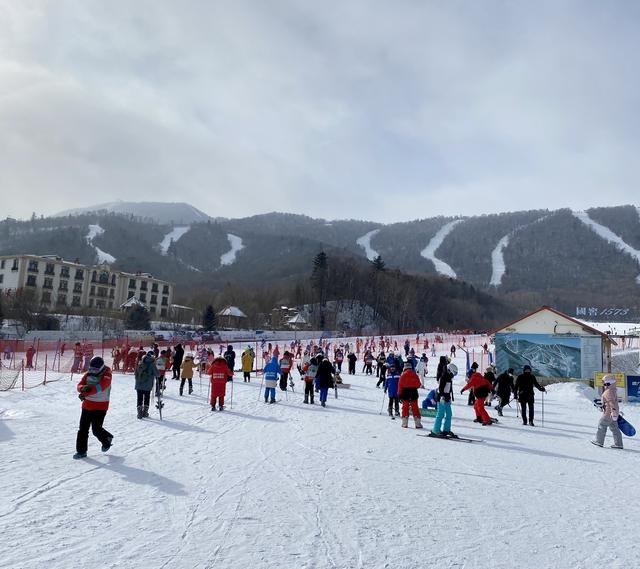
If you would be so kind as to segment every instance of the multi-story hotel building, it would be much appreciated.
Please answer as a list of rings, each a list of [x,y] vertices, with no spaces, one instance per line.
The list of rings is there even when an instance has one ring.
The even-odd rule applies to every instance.
[[[108,264],[93,266],[68,261],[56,256],[11,255],[0,257],[0,291],[5,295],[15,294],[20,290],[31,290],[42,305],[53,311],[66,306],[76,308],[92,308],[98,310],[118,310],[122,304],[133,297],[146,306],[151,314],[160,317],[167,317],[173,300],[174,284],[154,277],[147,273],[127,273],[115,270]]]

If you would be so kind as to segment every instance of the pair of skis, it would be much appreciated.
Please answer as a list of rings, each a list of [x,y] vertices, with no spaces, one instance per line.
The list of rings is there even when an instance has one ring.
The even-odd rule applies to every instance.
[[[476,443],[485,442],[481,439],[469,438],[456,435],[452,437],[450,436],[445,436],[437,435],[431,432],[429,433],[420,433],[416,435],[418,436],[443,440],[455,441],[469,443]]]
[[[164,405],[163,401],[164,381],[165,381],[164,377],[157,378],[156,399],[156,407],[159,412],[159,417],[162,421],[162,409]]]

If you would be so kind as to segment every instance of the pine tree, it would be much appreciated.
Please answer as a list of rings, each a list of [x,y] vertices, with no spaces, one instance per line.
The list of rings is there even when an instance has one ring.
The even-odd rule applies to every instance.
[[[125,325],[128,329],[135,330],[148,330],[151,328],[150,323],[151,318],[149,312],[144,306],[137,305],[127,309]]]
[[[380,255],[377,255],[372,262],[373,269],[376,271],[384,271],[386,268],[386,266]]]
[[[320,318],[319,323],[320,329],[324,329],[325,325],[325,316],[324,309],[326,302],[328,279],[328,260],[326,252],[322,251],[315,256],[313,263],[313,269],[311,277],[312,286],[317,294],[317,298],[320,308]]]
[[[202,322],[204,328],[209,331],[215,330],[217,326],[217,319],[215,311],[212,305],[207,305],[203,313]]]

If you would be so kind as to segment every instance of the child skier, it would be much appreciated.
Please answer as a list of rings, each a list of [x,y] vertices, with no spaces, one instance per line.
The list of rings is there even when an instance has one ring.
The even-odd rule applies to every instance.
[[[451,406],[453,399],[453,379],[454,375],[448,365],[439,375],[439,382],[437,392],[437,412],[433,428],[430,435],[455,438],[457,437],[451,430],[452,413]],[[444,428],[442,428],[442,422],[444,418]]]
[[[188,354],[182,362],[181,367],[181,381],[179,390],[180,396],[182,396],[185,383],[185,380],[188,381],[188,394],[191,395],[193,391],[193,381],[194,369],[195,365],[194,358],[192,354]]]
[[[281,390],[286,392],[287,388],[289,375],[291,370],[293,366],[293,358],[289,352],[290,351],[285,351],[279,363],[281,371],[281,374],[279,384]]]
[[[137,394],[137,418],[141,419],[149,416],[148,412],[150,403],[150,394],[153,388],[155,380],[159,373],[155,364],[154,351],[149,351],[143,358],[136,368],[135,373],[135,387]]]
[[[395,417],[400,415],[399,407],[398,386],[400,376],[394,361],[387,369],[387,372],[385,382],[385,388],[389,400],[388,407],[388,413],[390,417],[393,417],[393,411],[395,406]]]
[[[304,366],[302,369],[302,373],[305,385],[304,398],[304,404],[314,404],[314,382],[318,368],[317,360],[315,358],[311,358]]]
[[[211,387],[211,397],[210,402],[212,411],[215,411],[216,407],[216,402],[218,402],[219,411],[224,411],[224,402],[226,391],[226,386],[229,376],[232,376],[232,373],[228,366],[227,361],[224,357],[216,357],[206,373],[210,375]]]
[[[158,378],[156,390],[156,396],[161,389],[163,392],[166,387],[166,380],[165,378],[166,370],[169,369],[171,364],[170,359],[167,355],[166,350],[161,350],[160,355],[155,362],[158,372]]]
[[[276,401],[275,397],[276,393],[276,386],[278,382],[278,377],[282,372],[278,363],[278,358],[274,355],[269,363],[264,368],[263,372],[265,387],[264,399],[266,403],[274,404]]]
[[[410,407],[414,418],[415,429],[423,429],[418,403],[418,389],[421,385],[420,379],[414,370],[410,362],[406,362],[404,366],[403,372],[399,379],[398,386],[398,391],[399,397],[402,401],[402,428],[408,428],[409,412]]]

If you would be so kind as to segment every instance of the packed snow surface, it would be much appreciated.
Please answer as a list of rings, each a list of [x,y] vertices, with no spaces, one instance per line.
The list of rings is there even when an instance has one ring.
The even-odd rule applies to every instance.
[[[500,240],[492,252],[491,256],[492,262],[492,273],[490,285],[495,286],[500,286],[503,277],[506,271],[506,265],[504,259],[504,249],[509,245],[509,235],[505,235]]]
[[[233,264],[236,260],[237,253],[244,248],[242,240],[238,235],[227,234],[227,236],[231,249],[227,252],[222,255],[220,259],[221,265],[229,265]]]
[[[98,236],[103,234],[104,230],[100,225],[89,225],[89,232],[86,239],[89,244],[94,247],[99,263],[114,263],[117,259],[110,254],[105,252],[93,244],[93,240]]]
[[[358,245],[364,249],[368,260],[373,261],[380,254],[371,247],[371,240],[378,232],[379,234],[380,229],[375,229],[370,231],[361,237],[356,240],[357,245]]]
[[[640,265],[640,251],[639,251],[632,247],[607,227],[596,222],[584,211],[574,211],[572,214],[586,225],[602,238],[611,243],[619,250],[630,256]],[[636,282],[640,285],[640,274],[636,278]]]
[[[451,278],[457,278],[455,271],[445,262],[435,257],[436,250],[441,246],[448,234],[452,231],[455,226],[465,220],[458,219],[450,222],[441,227],[435,235],[430,241],[426,248],[420,254],[425,258],[432,261],[438,273]]]
[[[590,445],[600,414],[576,385],[553,385],[545,398],[544,428],[540,393],[536,393],[536,427],[523,426],[512,403],[498,425],[486,427],[473,423],[473,410],[459,394],[461,380],[457,378],[453,431],[485,441],[471,444],[419,437],[411,419],[409,430],[382,413],[384,391],[375,388],[376,377],[342,375],[352,389],[341,389],[337,400],[331,391],[327,408],[302,404],[302,385],[295,372],[295,393],[278,392],[278,404],[266,405],[261,397],[259,377],[246,384],[236,375],[232,410],[227,389],[227,411],[210,413],[205,380],[196,377],[194,395],[179,397],[178,382],[168,378],[163,422],[153,409],[149,420],[136,420],[134,377],[115,374],[105,427],[115,436],[113,448],[103,455],[95,438],[90,434],[88,459],[72,461],[80,407],[74,381],[64,380],[26,391],[0,392],[0,474],[0,514],[3,530],[0,567],[26,569],[159,568],[332,568],[585,569],[630,569],[637,566],[637,540],[632,526],[640,517],[640,503],[635,496],[640,458],[638,441],[624,437],[624,451],[601,448]],[[639,408],[622,404],[629,422],[640,424]],[[427,429],[433,420],[424,418]]]
[[[169,247],[172,241],[177,242],[183,235],[189,231],[190,226],[178,226],[180,227],[175,227],[172,231],[165,235],[160,245],[161,253],[166,256]]]

